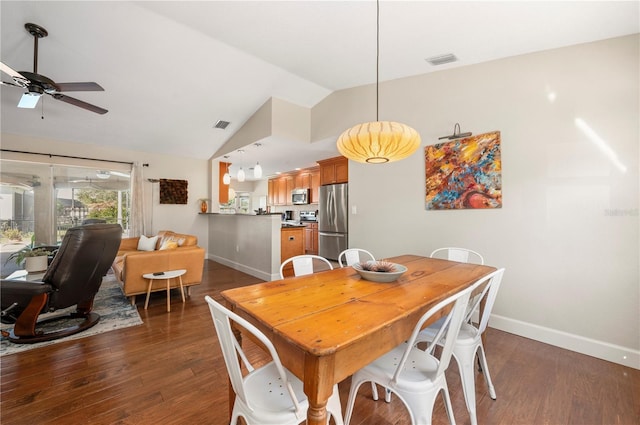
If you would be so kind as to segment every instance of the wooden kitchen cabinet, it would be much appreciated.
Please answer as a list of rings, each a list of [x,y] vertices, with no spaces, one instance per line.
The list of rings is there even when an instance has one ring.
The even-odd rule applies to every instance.
[[[295,190],[295,185],[294,176],[286,176],[284,178],[286,190],[286,197],[284,205],[292,205],[292,192],[294,188]]]
[[[281,263],[294,256],[305,254],[305,234],[306,228],[302,227],[281,228]],[[293,274],[293,266],[290,262],[283,271],[285,276]]]
[[[277,196],[276,200],[275,205],[287,205],[287,183],[286,179],[282,178],[278,178],[275,182],[275,186],[274,188],[276,192]]]
[[[292,201],[291,197],[293,189],[302,188],[310,188],[310,203],[318,203],[320,180],[320,173],[319,168],[309,168],[297,173],[286,174],[276,178],[269,179],[268,184],[268,205],[280,205],[278,206],[292,205]]]
[[[311,187],[310,178],[310,174],[306,172],[302,172],[295,175],[294,180],[294,188],[309,188]]]
[[[267,205],[271,205],[269,206],[275,205],[275,192],[274,188],[275,184],[275,180],[273,179],[269,179],[268,182],[268,188]]]
[[[311,186],[310,203],[318,204],[319,199],[320,174],[320,171],[318,170],[310,173],[310,188]]]
[[[305,230],[305,254],[311,254],[318,255],[318,223],[307,223]]]
[[[317,161],[320,166],[320,185],[334,184],[339,183],[344,183],[348,182],[348,159],[342,156],[333,158],[325,160]]]

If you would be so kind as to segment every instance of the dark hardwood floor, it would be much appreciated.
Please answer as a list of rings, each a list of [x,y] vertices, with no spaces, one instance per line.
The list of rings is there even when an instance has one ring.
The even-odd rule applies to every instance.
[[[207,260],[202,284],[191,288],[191,296],[183,306],[177,293],[172,294],[171,313],[166,312],[165,293],[153,293],[148,311],[143,310],[144,297],[139,297],[137,304],[145,324],[33,350],[1,358],[1,382],[0,422],[4,425],[20,424],[228,424],[227,377],[208,308],[203,297],[208,294],[218,299],[220,291],[236,286],[256,283],[260,280]],[[486,352],[498,398],[495,402],[489,398],[482,376],[477,374],[477,407],[479,424],[640,424],[640,371],[572,352],[488,328]],[[404,407],[396,396],[390,404],[372,400],[370,385],[362,385],[357,399],[352,424],[409,424],[409,419]],[[453,361],[447,373],[456,420],[460,425],[469,423],[456,366]],[[448,424],[442,401],[437,400],[433,424]],[[343,408],[348,397],[349,379],[339,384]],[[249,347],[252,358],[262,356],[261,350]]]

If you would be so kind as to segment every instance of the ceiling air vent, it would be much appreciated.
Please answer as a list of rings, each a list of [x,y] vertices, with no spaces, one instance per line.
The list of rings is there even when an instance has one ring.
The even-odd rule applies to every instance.
[[[219,120],[215,123],[214,128],[217,128],[225,130],[230,123],[230,122],[222,120]]]
[[[458,60],[456,56],[452,54],[444,54],[446,55],[441,55],[432,57],[426,59],[427,62],[434,66],[442,65],[445,64],[455,62]]]

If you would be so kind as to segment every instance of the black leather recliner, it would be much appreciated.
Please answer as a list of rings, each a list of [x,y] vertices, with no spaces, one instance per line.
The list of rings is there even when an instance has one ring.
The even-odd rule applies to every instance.
[[[86,226],[80,226],[68,229],[56,254],[40,282],[9,280],[4,279],[0,281],[0,300],[3,323],[15,323],[14,329],[9,332],[3,332],[3,336],[16,343],[31,343],[60,338],[83,331],[98,323],[100,316],[92,311],[94,298],[100,287],[103,277],[109,269],[117,253],[122,236],[122,227],[118,224],[94,224]],[[84,319],[80,323],[64,329],[47,332],[36,331],[36,325],[40,314],[66,308],[77,304],[76,312],[61,317]],[[47,320],[59,320],[61,316],[56,318]]]

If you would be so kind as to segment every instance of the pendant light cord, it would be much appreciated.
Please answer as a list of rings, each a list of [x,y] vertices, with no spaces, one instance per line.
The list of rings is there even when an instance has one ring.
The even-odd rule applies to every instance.
[[[380,21],[380,15],[379,6],[380,8],[379,0],[377,0],[376,3],[376,121],[379,121],[379,47],[379,37],[380,29],[379,31]]]

